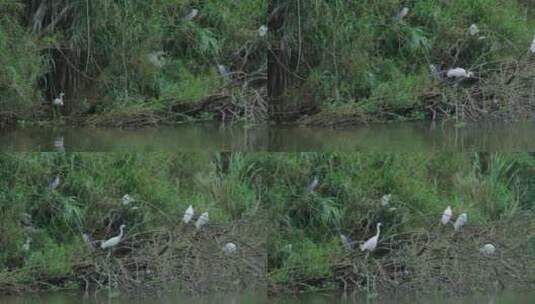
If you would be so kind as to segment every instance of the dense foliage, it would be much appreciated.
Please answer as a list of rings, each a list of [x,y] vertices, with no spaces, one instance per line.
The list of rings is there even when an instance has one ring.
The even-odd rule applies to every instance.
[[[29,284],[35,276],[41,278],[54,274],[69,277],[87,251],[80,232],[88,232],[96,239],[102,239],[114,234],[120,223],[127,223],[129,236],[158,229],[171,230],[180,222],[184,211],[190,203],[198,210],[208,210],[213,224],[231,223],[263,213],[271,220],[267,252],[270,277],[276,284],[291,284],[301,280],[331,277],[337,263],[345,257],[339,240],[339,233],[345,233],[358,240],[365,239],[380,220],[384,225],[384,241],[395,239],[404,234],[435,227],[444,207],[451,204],[456,213],[468,212],[470,227],[489,227],[498,222],[508,222],[527,212],[533,212],[534,182],[532,171],[535,159],[527,153],[503,154],[476,153],[472,154],[424,153],[412,154],[315,153],[290,154],[256,153],[247,154],[235,153],[198,154],[144,153],[135,154],[113,153],[52,153],[32,154],[0,154],[0,244],[0,287]],[[47,189],[48,179],[55,174],[60,174],[61,182],[56,190]],[[396,212],[390,211],[380,204],[381,197],[388,193],[392,195],[389,208],[394,206]],[[135,199],[134,209],[121,203],[121,197],[127,193]],[[311,193],[304,189],[314,175],[318,177],[318,185]],[[25,252],[24,245],[31,238],[30,249]]]
[[[453,115],[457,103],[472,98],[466,108],[492,98],[500,104],[500,111],[505,112],[522,93],[531,94],[529,86],[518,85],[516,95],[505,94],[510,74],[524,74],[512,67],[518,64],[529,65],[528,50],[533,38],[532,4],[521,1],[479,0],[444,1],[432,0],[403,1],[397,0],[372,1],[278,1],[287,6],[284,25],[279,30],[281,39],[288,42],[285,50],[292,77],[301,91],[314,96],[323,111],[348,114],[355,113],[388,119],[421,119],[433,111],[446,115]],[[452,84],[440,86],[428,70],[431,63],[443,70],[458,67],[475,72],[477,82],[462,90]],[[490,114],[494,111],[488,106],[478,105],[477,108]],[[480,31],[472,36],[468,30],[473,23]],[[408,8],[408,13],[400,19],[399,15],[403,8]],[[477,117],[461,117],[467,119],[479,119],[474,113],[467,113]]]
[[[64,90],[67,98],[65,114],[96,113],[114,114],[118,117],[130,114],[164,112],[173,104],[190,103],[220,92],[224,82],[217,69],[218,64],[224,65],[233,72],[240,73],[248,72],[249,68],[261,68],[266,62],[255,49],[244,60],[240,51],[251,51],[251,46],[262,42],[256,31],[265,21],[266,8],[265,1],[166,1],[71,1],[56,0],[52,1],[0,1],[1,18],[0,29],[1,44],[0,93],[2,98],[1,111],[17,111],[19,105],[28,104],[37,109],[42,101],[46,102]],[[195,9],[197,14],[189,16]]]

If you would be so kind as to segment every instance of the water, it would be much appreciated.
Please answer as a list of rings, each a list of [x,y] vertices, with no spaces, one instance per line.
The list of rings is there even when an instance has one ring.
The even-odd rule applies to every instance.
[[[459,297],[446,297],[442,296],[426,297],[420,297],[404,295],[377,297],[379,298],[371,299],[362,294],[316,293],[312,293],[296,296],[292,295],[278,296],[270,299],[263,293],[258,294],[252,293],[233,295],[220,294],[196,297],[178,296],[164,296],[156,298],[150,297],[118,297],[110,298],[104,295],[84,297],[75,293],[61,293],[0,297],[0,303],[5,304],[77,304],[81,303],[88,304],[106,303],[115,304],[178,304],[182,303],[195,304],[209,304],[213,303],[222,304],[266,304],[270,303],[277,304],[350,304],[357,303],[406,304],[423,303],[446,304],[530,304],[535,303],[535,293],[527,293],[507,292],[499,294],[483,294]]]
[[[212,124],[204,124],[182,125],[173,127],[130,129],[82,128],[67,127],[45,128],[41,127],[23,128],[11,130],[0,130],[0,151],[158,151],[162,150],[177,151],[268,151],[272,152],[285,151],[388,151],[396,152],[413,151],[441,151],[458,152],[481,151],[498,152],[535,151],[535,123],[524,122],[522,123],[491,123],[469,124],[459,128],[450,123],[393,123],[340,129],[292,127],[286,126],[224,127]]]

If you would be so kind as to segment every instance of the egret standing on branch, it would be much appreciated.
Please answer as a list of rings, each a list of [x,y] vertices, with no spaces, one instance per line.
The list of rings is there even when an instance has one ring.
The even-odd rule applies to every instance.
[[[441,222],[444,226],[445,225],[449,222],[452,215],[452,210],[450,206],[447,206],[447,207],[444,211],[442,215]]]
[[[123,236],[123,231],[126,226],[127,225],[122,224],[120,227],[120,234],[117,236],[111,238],[101,243],[101,248],[104,249],[110,248],[116,246],[121,240]]]
[[[459,215],[459,216],[456,220],[454,224],[453,223],[455,231],[459,231],[461,227],[465,225],[467,221],[467,214],[465,213],[463,213]]]
[[[197,230],[198,230],[203,226],[208,223],[209,219],[209,217],[208,212],[204,212],[197,220],[195,224]]]
[[[183,217],[183,222],[187,224],[188,223],[189,223],[194,215],[194,208],[193,210],[192,205],[190,205],[186,210]]]
[[[380,232],[380,228],[382,225],[381,223],[377,223],[377,231],[376,235],[371,238],[365,242],[365,243],[360,246],[361,251],[365,251],[372,252],[376,249]]]

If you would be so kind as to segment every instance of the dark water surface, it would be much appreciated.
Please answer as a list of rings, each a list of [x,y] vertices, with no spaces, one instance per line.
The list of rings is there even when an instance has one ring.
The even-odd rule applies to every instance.
[[[140,297],[110,297],[103,294],[96,296],[84,296],[74,293],[59,292],[35,295],[0,297],[0,303],[5,304],[76,304],[80,303],[89,304],[105,303],[128,304],[177,304],[181,303],[196,304],[239,304],[243,303],[252,304],[331,304],[376,303],[393,304],[397,303],[404,304],[423,303],[440,304],[535,304],[535,293],[528,293],[506,292],[498,294],[484,294],[461,297],[449,297],[439,296],[431,297],[397,296],[378,297],[373,299],[361,294],[313,293],[297,296],[292,295],[269,298],[263,293],[256,294],[252,293],[237,295],[229,295],[223,294],[198,297],[174,296],[164,296],[156,298]]]
[[[392,123],[339,129],[278,126],[227,127],[211,124],[196,124],[154,128],[128,129],[58,127],[37,127],[0,130],[0,151],[159,151],[163,150],[176,151],[309,151],[372,151],[376,152],[433,151],[465,152],[472,151],[535,151],[535,123],[531,122],[521,123],[490,123],[468,124],[462,127],[457,127],[450,123]]]

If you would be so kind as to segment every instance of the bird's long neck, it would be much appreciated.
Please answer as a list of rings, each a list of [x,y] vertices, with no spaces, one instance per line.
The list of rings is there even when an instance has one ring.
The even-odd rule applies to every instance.
[[[376,237],[379,237],[380,231],[380,225],[377,225],[377,230]]]
[[[123,230],[125,228],[121,226],[120,228],[120,232],[119,236],[120,240],[123,236]]]

